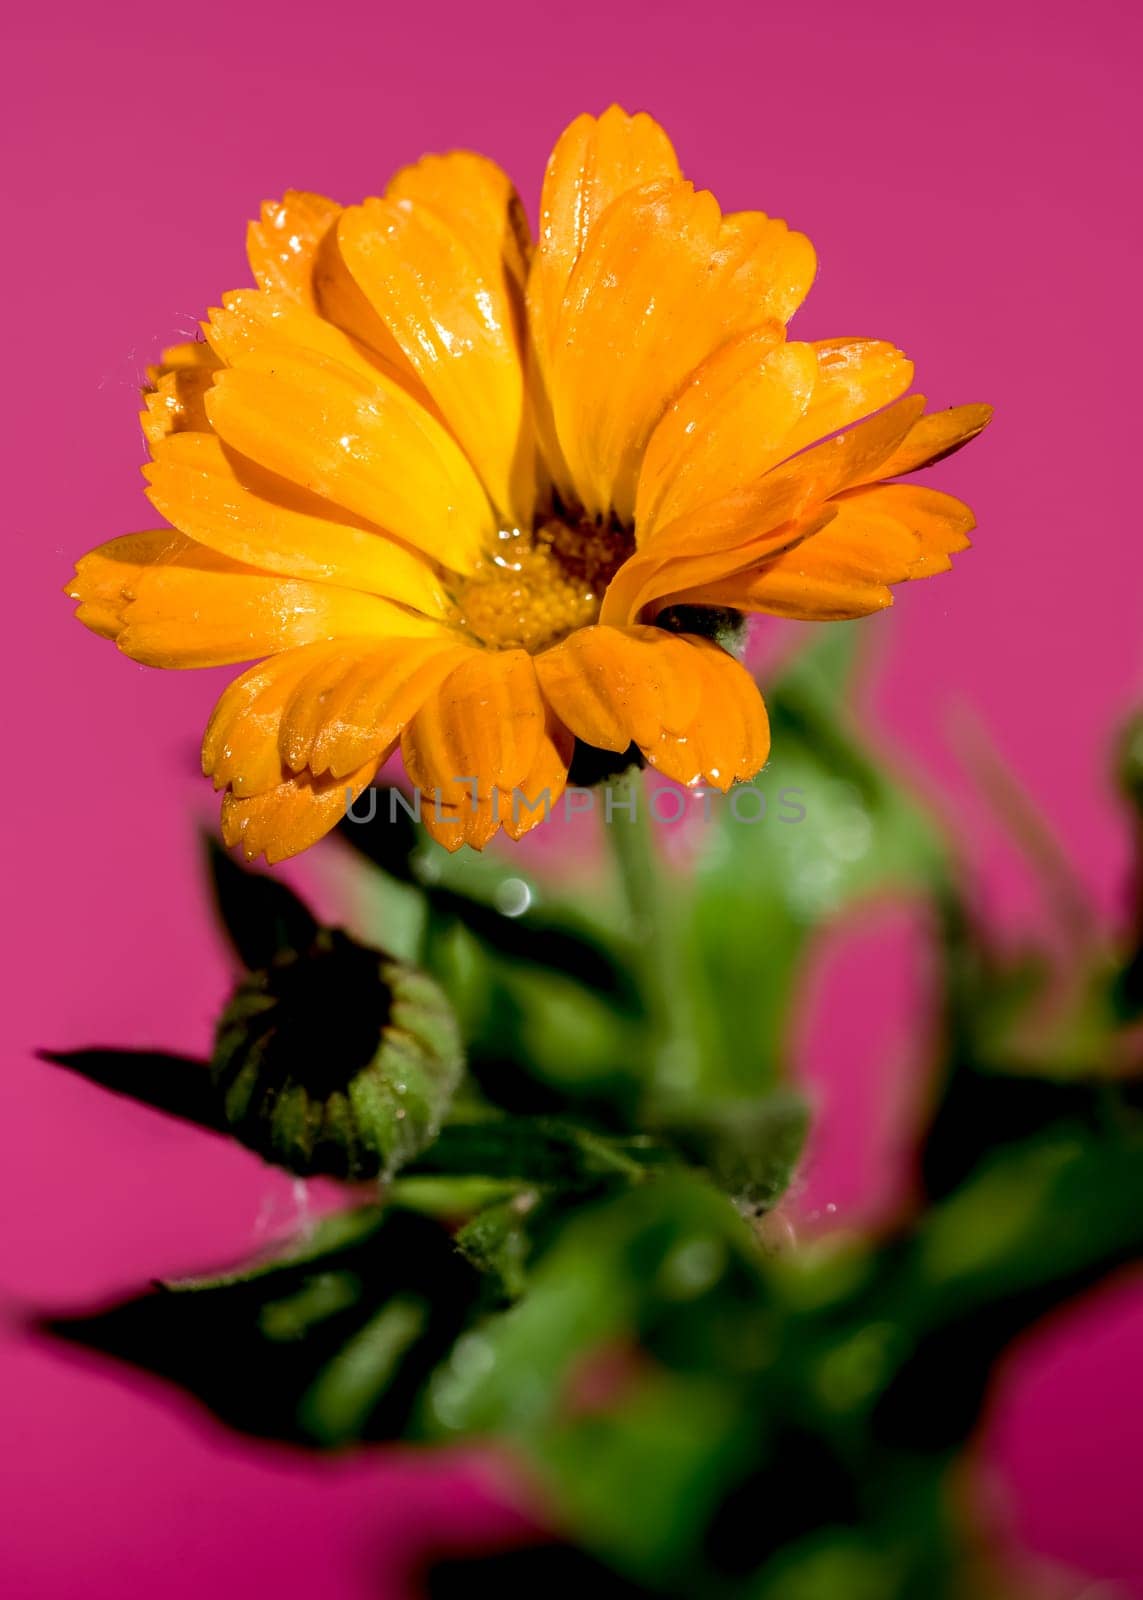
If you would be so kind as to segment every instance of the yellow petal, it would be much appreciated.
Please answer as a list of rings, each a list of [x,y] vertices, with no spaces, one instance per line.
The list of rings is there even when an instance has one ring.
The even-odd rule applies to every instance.
[[[271,790],[245,798],[226,793],[222,805],[222,835],[227,846],[240,845],[247,861],[263,856],[270,865],[301,852],[332,830],[375,775],[376,765],[371,763],[345,778],[316,780],[308,772],[290,777]]]
[[[383,528],[458,572],[472,570],[495,531],[488,500],[466,459],[444,429],[399,386],[378,373],[370,380],[335,361],[299,349],[280,355],[270,350],[251,353],[242,368],[219,373],[206,405],[212,425],[227,444],[269,470]]]
[[[423,386],[391,332],[378,315],[356,282],[342,256],[338,240],[338,229],[334,227],[329,230],[318,251],[313,270],[314,290],[318,310],[321,316],[364,348],[372,352],[385,370],[396,369],[402,374],[401,382],[413,393],[424,393]]]
[[[992,418],[993,407],[982,404],[973,404],[950,408],[921,417],[895,451],[873,471],[864,474],[861,481],[890,478],[904,475],[933,464],[960,449],[978,435]]]
[[[764,558],[766,541],[773,541],[772,556],[798,540],[827,499],[876,470],[899,445],[923,408],[923,397],[913,395],[775,468],[747,488],[731,492],[680,517],[660,531],[624,564],[606,591],[600,621],[624,624],[659,597],[699,583],[711,582],[743,567],[742,549],[749,549],[751,564]],[[683,571],[683,557],[696,565]]]
[[[260,220],[249,224],[247,232],[247,255],[255,280],[261,288],[282,294],[311,310],[317,309],[313,273],[315,259],[322,241],[336,220],[341,208],[337,203],[319,194],[290,190],[281,201],[263,203]]]
[[[478,472],[490,496],[511,525],[530,525],[534,487],[534,446],[526,412],[522,355],[522,307],[517,286],[505,267],[503,255],[484,247],[477,251],[431,207],[411,201],[371,200],[344,213],[338,227],[338,247],[353,277],[423,383]]]
[[[121,536],[102,545],[80,558],[73,578],[65,588],[65,594],[79,602],[76,618],[99,636],[116,639],[122,630],[127,608],[137,593],[139,582],[146,568],[179,559],[195,548],[183,534],[165,528]]]
[[[782,342],[782,325],[774,321],[726,343],[694,371],[656,426],[647,447],[639,477],[635,516],[636,536],[641,543],[682,514],[752,482],[781,456],[783,444],[810,402],[818,367],[811,345]]]
[[[223,309],[215,308],[204,326],[210,344],[224,364],[238,368],[298,349],[337,361],[371,384],[378,372],[410,393],[420,404],[430,403],[423,387],[403,362],[398,365],[341,330],[325,318],[282,295],[247,289],[223,295]]]
[[[496,163],[481,155],[464,150],[428,156],[398,171],[386,188],[386,199],[394,201],[408,200],[427,205],[454,230],[468,249],[493,265],[501,261],[510,278],[521,291],[526,280],[532,247],[530,232],[523,206],[510,178]]]
[[[579,739],[598,748],[624,752],[632,742],[645,750],[656,746],[664,731],[678,733],[686,729],[697,710],[699,687],[686,641],[664,630],[641,626],[621,628],[595,626],[579,630],[536,658],[536,671],[545,699],[565,726]]]
[[[160,514],[193,539],[240,562],[285,575],[328,582],[384,596],[431,616],[444,617],[447,603],[439,581],[427,560],[420,554],[348,518],[332,504],[291,485],[233,451],[227,451],[215,434],[181,433],[155,444],[153,464],[144,469],[150,484],[148,496]]]
[[[112,541],[82,559],[67,593],[81,602],[79,618],[114,640],[122,652],[148,665],[184,668],[238,663],[318,640],[340,637],[451,637],[450,631],[387,600],[340,587],[260,572],[166,530]]]

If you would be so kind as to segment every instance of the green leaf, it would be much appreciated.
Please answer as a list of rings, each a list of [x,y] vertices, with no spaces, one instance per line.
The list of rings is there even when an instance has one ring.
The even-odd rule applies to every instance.
[[[318,1443],[332,1446],[348,1438],[359,1438],[402,1366],[426,1331],[432,1308],[422,1299],[399,1295],[390,1301],[345,1343],[309,1386],[298,1405],[298,1422],[304,1432]]]
[[[711,1592],[701,1585],[702,1567],[696,1559],[703,1535],[749,1452],[751,1425],[732,1386],[714,1377],[651,1373],[638,1376],[608,1407],[576,1411],[572,1406],[531,1444],[541,1479],[556,1496],[563,1518],[597,1556],[657,1591],[684,1596]]]
[[[815,933],[855,905],[889,893],[925,895],[948,875],[948,847],[928,813],[910,798],[861,741],[845,702],[845,687],[854,668],[854,635],[832,626],[821,630],[814,644],[800,651],[775,681],[763,685],[773,732],[773,757],[761,777],[711,804],[710,820],[697,830],[697,852],[691,877],[675,886],[674,937],[680,941],[679,969],[687,972],[698,1044],[693,1082],[675,1082],[673,1092],[699,1106],[713,1097],[749,1098],[785,1077],[789,1068],[789,1034],[801,970]]]
[[[421,1174],[489,1177],[568,1188],[618,1178],[636,1182],[672,1160],[669,1151],[650,1135],[614,1136],[551,1118],[507,1117],[446,1124],[434,1144],[405,1169],[408,1176]]]
[[[369,1208],[333,1220],[296,1251],[222,1278],[170,1284],[92,1315],[54,1319],[44,1326],[54,1336],[130,1363],[179,1384],[233,1426],[247,1433],[330,1446],[357,1438],[394,1438],[416,1429],[415,1413],[425,1379],[478,1309],[482,1292],[480,1275],[457,1253],[446,1231],[436,1223],[407,1211]]]
[[[1014,955],[999,952],[952,885],[934,900],[933,924],[940,928],[943,994],[941,1090],[922,1136],[921,1169],[929,1196],[941,1197],[963,1182],[980,1163],[999,1149],[1052,1128],[1104,1131],[1118,1101],[1127,1109],[1140,1099],[1139,1082],[1123,1076],[1127,1036],[1112,1000],[1115,969],[1097,952],[1090,964],[1072,959],[1066,972],[1037,948]]]
[[[517,1299],[524,1293],[527,1281],[526,1271],[533,1248],[532,1233],[537,1207],[543,1207],[542,1214],[550,1224],[558,1213],[560,1203],[549,1198],[545,1204],[536,1190],[524,1190],[503,1201],[486,1207],[461,1228],[456,1235],[457,1248],[481,1272],[492,1276],[498,1283],[501,1297],[508,1301]]]
[[[127,1096],[167,1114],[178,1117],[213,1131],[225,1131],[225,1122],[207,1063],[165,1052],[93,1048],[62,1052],[40,1051],[40,1059],[64,1067],[117,1094]]]
[[[469,1075],[487,1101],[508,1112],[541,1114],[569,1112],[617,1127],[629,1128],[648,1075],[647,1028],[562,973],[515,964],[486,949],[463,927],[455,923],[435,931],[425,959],[455,1006],[467,1048]]]
[[[482,943],[485,949],[511,961],[552,969],[601,996],[626,1013],[639,1015],[640,1001],[627,969],[584,923],[576,927],[570,914],[550,915],[539,909],[511,916],[469,897],[445,888],[427,890],[431,910],[442,920],[455,919]],[[503,882],[517,883],[526,891],[525,881],[514,875]]]
[[[374,784],[367,793],[375,797],[363,806],[361,801],[338,823],[337,834],[345,843],[393,878],[410,883],[418,881],[412,858],[423,844],[423,833],[405,807],[405,795],[396,785]]]
[[[722,1326],[698,1326],[728,1282],[736,1286],[729,1299],[737,1306],[744,1285],[754,1283],[750,1235],[726,1200],[698,1178],[668,1172],[654,1181],[605,1199],[574,1213],[532,1274],[529,1292],[516,1307],[472,1332],[434,1381],[429,1412],[444,1432],[500,1430],[528,1437],[558,1412],[564,1382],[575,1364],[587,1353],[618,1340],[650,1336],[662,1323],[679,1322],[704,1345],[723,1334]]]
[[[320,926],[303,902],[282,882],[265,874],[247,870],[209,834],[204,841],[217,911],[239,957],[249,970],[263,968],[284,952],[307,950],[317,935]]]
[[[737,1100],[713,1100],[703,1106],[689,1109],[685,1121],[660,1125],[689,1160],[707,1169],[719,1186],[752,1211],[761,1212],[773,1206],[786,1191],[804,1147],[809,1125],[809,1109],[801,1098],[788,1091],[779,1090],[761,1098]]]
[[[628,1013],[638,1013],[640,1002],[622,953],[608,933],[606,921],[591,917],[566,902],[552,901],[514,862],[492,852],[470,859],[470,851],[453,856],[432,841],[401,805],[389,799],[399,791],[380,786],[375,814],[371,821],[342,821],[338,830],[348,843],[391,877],[419,888],[440,930],[455,922],[467,930],[487,949],[510,962],[556,970]]]

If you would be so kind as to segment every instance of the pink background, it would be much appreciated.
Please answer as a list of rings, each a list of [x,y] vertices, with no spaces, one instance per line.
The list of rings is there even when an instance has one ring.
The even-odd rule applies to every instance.
[[[194,746],[220,675],[167,676],[132,665],[76,627],[58,591],[82,549],[151,521],[141,492],[136,390],[145,362],[225,290],[243,282],[242,229],[259,202],[293,184],[356,199],[423,150],[470,144],[502,160],[533,207],[548,146],[573,114],[619,100],[665,121],[692,176],[732,208],[760,205],[811,233],[822,265],[799,334],[889,336],[918,359],[918,382],[936,405],[987,398],[999,412],[986,440],[940,473],[978,508],[979,542],[953,578],[907,591],[895,613],[868,624],[883,649],[877,707],[897,743],[937,790],[984,873],[998,917],[1017,928],[1035,915],[1034,900],[966,779],[949,734],[958,707],[973,709],[1051,818],[1106,915],[1120,906],[1126,844],[1103,769],[1106,737],[1138,686],[1139,533],[1123,467],[1137,453],[1137,186],[1139,14],[1123,0],[1025,4],[645,4],[229,4],[12,7],[1,113],[11,163],[6,185],[6,587],[8,972],[0,1098],[1,1285],[7,1307],[84,1302],[141,1280],[230,1259],[290,1220],[290,1185],[239,1151],[120,1103],[29,1059],[31,1047],[104,1041],[200,1048],[228,978],[200,886],[191,828],[211,802],[193,775]],[[13,1338],[4,1344],[0,1581],[9,1597],[248,1595],[400,1596],[400,1565],[432,1526],[505,1532],[518,1524],[487,1469],[379,1454],[331,1464],[240,1443],[162,1390]],[[1143,1532],[1136,1506],[1143,1461],[1143,1297],[1123,1285],[1061,1319],[1015,1360],[989,1429],[989,1453],[1013,1527],[1037,1550],[1143,1595]],[[842,951],[821,978],[853,1003],[810,1031],[809,1056],[832,1061],[807,1199],[846,1220],[875,1203],[893,1138],[876,1063],[906,1058],[908,941],[891,970]]]

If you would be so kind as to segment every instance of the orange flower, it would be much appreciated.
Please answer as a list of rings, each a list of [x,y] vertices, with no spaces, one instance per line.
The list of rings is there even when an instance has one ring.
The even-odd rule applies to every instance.
[[[974,405],[925,416],[904,354],[880,340],[787,341],[785,329],[815,274],[810,241],[758,211],[723,215],[713,197],[683,181],[669,140],[654,120],[613,107],[598,119],[582,115],[561,135],[547,167],[535,247],[511,182],[493,163],[467,151],[427,158],[397,174],[383,196],[345,209],[320,196],[292,191],[249,228],[248,253],[257,288],[229,293],[203,326],[207,342],[167,351],[146,395],[149,499],[173,527],[112,540],[81,559],[69,590],[83,622],[137,661],[172,669],[258,661],[224,691],[204,736],[203,767],[224,793],[223,836],[272,862],[306,848],[329,829],[399,743],[413,783],[439,801],[424,817],[445,844],[482,846],[501,825],[516,838],[544,815],[511,799],[561,794],[575,740],[613,752],[635,745],[649,764],[682,783],[727,787],[758,772],[769,754],[765,708],[749,674],[710,638],[678,629],[707,607],[812,619],[855,617],[891,604],[891,584],[947,570],[974,522],[959,500],[895,480],[962,445],[986,424],[989,408]]]

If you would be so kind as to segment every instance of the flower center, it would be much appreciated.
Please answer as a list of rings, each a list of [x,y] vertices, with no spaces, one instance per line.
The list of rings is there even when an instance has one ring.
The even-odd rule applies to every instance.
[[[603,594],[615,573],[635,548],[632,534],[616,525],[602,525],[594,521],[546,518],[529,531],[501,531],[496,548],[472,574],[460,580],[454,592],[454,623],[492,649],[523,648],[535,654],[598,619]]]

